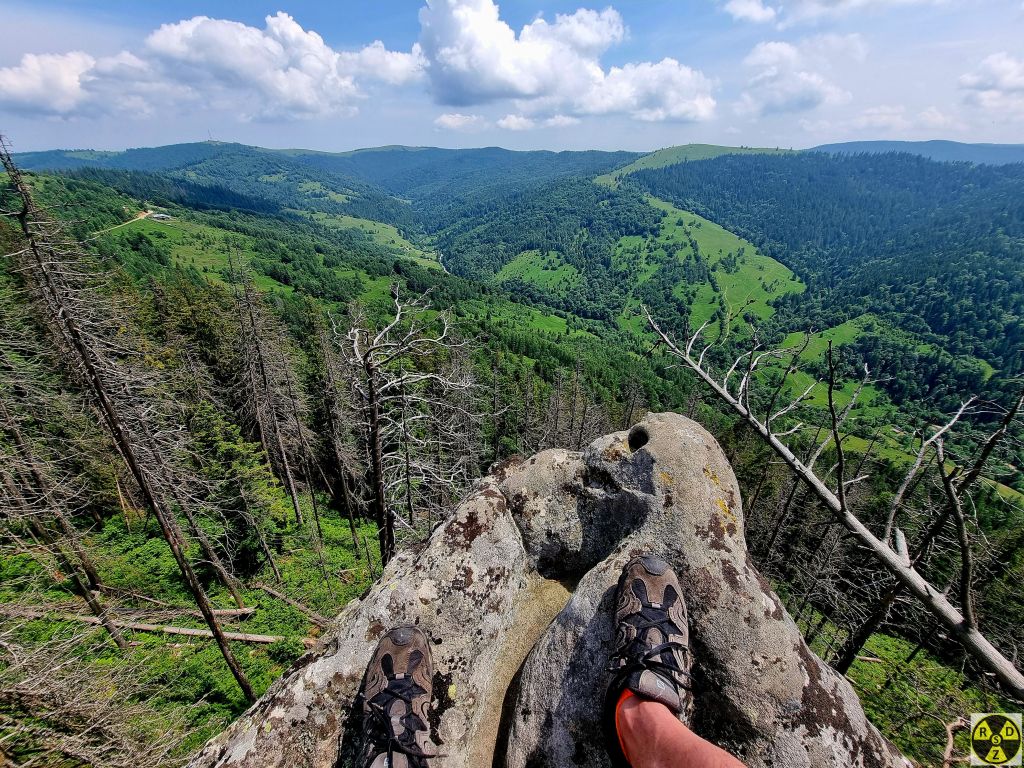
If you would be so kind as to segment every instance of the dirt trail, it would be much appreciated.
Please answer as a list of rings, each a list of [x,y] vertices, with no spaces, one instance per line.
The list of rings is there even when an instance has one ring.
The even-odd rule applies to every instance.
[[[137,213],[132,219],[110,227],[95,232],[86,240],[92,240],[101,235],[148,217],[153,212],[148,210]]]

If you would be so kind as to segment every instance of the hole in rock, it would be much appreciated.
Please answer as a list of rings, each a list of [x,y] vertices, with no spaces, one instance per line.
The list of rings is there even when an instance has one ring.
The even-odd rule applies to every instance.
[[[628,435],[628,445],[631,451],[635,452],[647,444],[649,440],[649,435],[645,427],[636,424],[630,431]]]

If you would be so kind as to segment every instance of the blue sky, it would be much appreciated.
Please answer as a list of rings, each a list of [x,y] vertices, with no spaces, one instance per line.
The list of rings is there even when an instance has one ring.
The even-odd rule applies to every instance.
[[[207,139],[336,150],[390,144],[568,149],[648,149],[689,142],[798,147],[843,140],[945,138],[963,141],[1024,142],[1024,0],[626,0],[616,3],[461,0],[379,0],[375,2],[127,2],[123,0],[3,0],[6,34],[0,42],[0,127],[18,151],[59,147],[112,149]]]

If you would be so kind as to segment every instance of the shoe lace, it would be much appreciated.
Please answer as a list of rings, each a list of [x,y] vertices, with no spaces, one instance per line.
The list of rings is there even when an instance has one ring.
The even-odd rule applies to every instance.
[[[690,653],[689,647],[681,642],[668,639],[649,648],[645,646],[649,635],[655,628],[666,638],[683,634],[668,612],[674,601],[655,605],[638,594],[641,605],[640,611],[626,619],[636,630],[636,636],[633,641],[619,648],[613,656],[608,670],[618,672],[621,677],[639,671],[648,670],[658,674],[675,688],[677,694],[682,690],[691,690],[689,683],[693,676],[679,665],[676,652]],[[680,682],[680,677],[686,677],[687,684]]]

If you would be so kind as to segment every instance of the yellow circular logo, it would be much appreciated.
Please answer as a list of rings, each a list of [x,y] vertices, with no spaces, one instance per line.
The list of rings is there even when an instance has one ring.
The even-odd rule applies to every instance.
[[[1006,715],[998,714],[988,714],[979,719],[971,731],[971,748],[976,759],[987,765],[1008,765],[1021,754],[1021,731],[1017,724]]]

